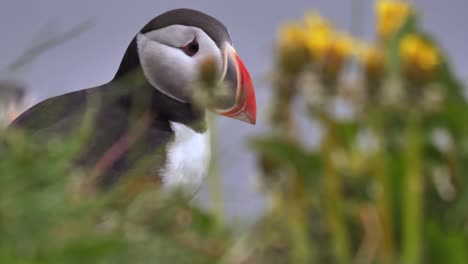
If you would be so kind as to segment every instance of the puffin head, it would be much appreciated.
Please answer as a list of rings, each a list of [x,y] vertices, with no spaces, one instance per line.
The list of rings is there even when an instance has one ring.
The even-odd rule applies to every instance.
[[[116,76],[122,75],[134,67],[141,67],[145,77],[150,84],[161,93],[179,102],[191,104],[193,100],[194,90],[203,62],[209,58],[215,62],[219,80],[224,82],[230,91],[229,98],[223,98],[217,105],[215,112],[219,114],[244,121],[252,124],[256,123],[256,103],[254,89],[250,75],[245,66],[233,47],[231,39],[227,29],[220,21],[199,11],[188,9],[175,9],[162,14],[152,20],[143,27],[133,40],[126,52]]]

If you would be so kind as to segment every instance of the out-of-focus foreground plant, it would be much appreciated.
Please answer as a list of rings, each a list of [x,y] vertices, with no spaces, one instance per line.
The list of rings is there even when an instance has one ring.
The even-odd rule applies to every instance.
[[[41,145],[31,140],[30,136],[18,131],[8,132],[2,131],[0,135],[0,263],[211,263],[223,256],[227,234],[215,226],[211,216],[191,207],[184,196],[172,195],[158,191],[153,184],[138,176],[130,177],[115,188],[105,193],[94,193],[89,186],[89,179],[79,172],[70,171],[70,160],[76,157],[85,133],[80,132],[71,139],[61,139]]]
[[[309,13],[302,22],[285,24],[280,30],[275,52],[276,59],[272,89],[271,131],[253,140],[252,144],[257,154],[263,187],[272,204],[261,220],[239,239],[226,231],[218,213],[206,213],[191,206],[185,199],[158,191],[139,177],[137,169],[114,189],[102,194],[91,192],[85,177],[68,167],[86,133],[86,127],[71,139],[62,139],[40,146],[31,142],[30,138],[19,131],[4,131],[0,133],[0,263],[337,263],[468,263],[468,124],[464,116],[468,109],[461,85],[454,77],[442,50],[432,38],[420,27],[416,10],[405,2],[382,0],[376,2],[376,40],[372,43],[365,42],[338,30],[316,13]],[[322,136],[319,149],[308,149],[306,144],[311,132],[299,130],[295,109],[298,103],[305,106],[305,116],[320,127]]]

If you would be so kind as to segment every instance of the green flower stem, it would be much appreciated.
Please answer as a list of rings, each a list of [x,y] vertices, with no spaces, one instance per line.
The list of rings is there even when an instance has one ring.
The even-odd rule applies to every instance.
[[[309,210],[308,198],[306,194],[306,186],[297,173],[293,170],[289,170],[287,180],[287,188],[280,188],[273,194],[275,202],[276,209],[282,219],[287,225],[290,234],[291,250],[293,263],[311,263],[312,248],[309,233],[307,214]],[[296,94],[296,81],[297,76],[287,76],[277,81],[276,85],[277,87],[272,111],[271,122],[276,128],[277,133],[283,137],[300,144],[299,140],[298,131],[295,125],[292,110],[292,102]]]
[[[395,263],[393,258],[395,251],[393,213],[391,204],[392,198],[392,190],[390,182],[390,177],[388,174],[388,167],[385,146],[385,137],[381,122],[384,118],[380,115],[375,115],[371,122],[373,131],[376,137],[378,146],[373,156],[373,162],[371,162],[372,169],[374,176],[374,181],[376,192],[376,206],[379,214],[379,218],[382,230],[382,243],[380,253],[380,261],[385,264]]]
[[[404,202],[403,209],[404,213],[403,224],[403,259],[402,263],[409,264],[414,264],[421,263],[422,259],[421,253],[422,237],[421,229],[422,227],[423,205],[423,193],[424,183],[421,166],[422,159],[421,154],[421,118],[417,112],[413,112],[409,118],[409,122],[407,126],[405,145],[406,149],[405,153],[406,171],[404,188]]]
[[[271,121],[279,134],[294,141],[299,139],[297,135],[298,132],[295,126],[292,111],[293,111],[292,104],[297,91],[296,90],[296,76],[286,76],[282,79],[277,81],[276,96],[275,94],[274,99],[271,117]]]
[[[294,263],[311,263],[311,255],[312,251],[311,242],[309,238],[309,231],[307,217],[307,212],[309,211],[308,200],[306,195],[305,184],[300,181],[300,177],[296,175],[292,174],[290,179],[294,180],[293,192],[290,194],[294,195],[290,201],[296,201],[289,208],[289,215],[285,215],[289,220],[293,249],[293,257]]]
[[[328,117],[322,116],[322,120],[327,129],[327,133],[323,142],[322,151],[323,159],[325,167],[323,181],[325,193],[325,197],[327,208],[327,217],[330,228],[332,241],[334,248],[337,263],[351,263],[350,242],[349,235],[347,231],[345,218],[343,214],[343,208],[344,202],[341,191],[341,185],[338,171],[333,161],[333,152],[336,148],[338,142],[338,138],[334,121],[330,120]]]
[[[211,156],[209,168],[208,178],[209,186],[209,193],[211,197],[212,203],[212,209],[219,228],[224,225],[224,200],[223,187],[221,181],[216,152],[217,150],[217,131],[215,127],[213,114],[208,114],[208,124],[210,127],[210,136]]]

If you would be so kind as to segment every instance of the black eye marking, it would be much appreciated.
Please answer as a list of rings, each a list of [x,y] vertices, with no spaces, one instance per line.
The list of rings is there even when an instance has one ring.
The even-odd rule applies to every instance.
[[[181,48],[184,52],[186,54],[191,57],[198,53],[199,49],[199,44],[196,39],[195,37],[192,41],[185,46]]]

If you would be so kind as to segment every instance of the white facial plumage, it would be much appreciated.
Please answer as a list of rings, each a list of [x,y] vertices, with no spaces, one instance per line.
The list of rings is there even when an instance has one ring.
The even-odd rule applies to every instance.
[[[211,38],[201,29],[194,27],[179,25],[174,25],[137,35],[137,45],[140,62],[145,76],[151,85],[166,95],[181,102],[186,102],[190,101],[193,87],[199,72],[199,66],[202,61],[208,57],[214,58],[220,70],[221,70],[223,62],[221,50]],[[181,49],[195,39],[198,43],[199,48],[197,53],[192,56],[188,55]]]

